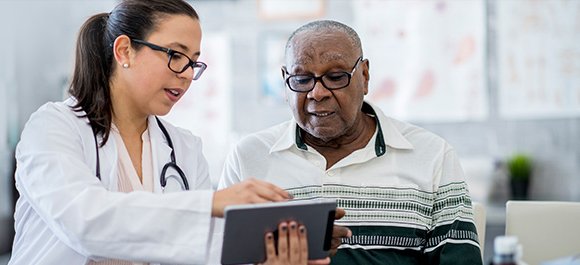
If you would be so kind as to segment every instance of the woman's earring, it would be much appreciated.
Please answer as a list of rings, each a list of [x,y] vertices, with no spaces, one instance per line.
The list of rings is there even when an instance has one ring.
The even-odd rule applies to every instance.
[[[125,63],[121,66],[123,66],[123,68],[129,68],[129,64]]]

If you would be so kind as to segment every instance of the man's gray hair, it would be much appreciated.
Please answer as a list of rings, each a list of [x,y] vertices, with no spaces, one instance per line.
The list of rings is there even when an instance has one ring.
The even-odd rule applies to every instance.
[[[342,23],[336,21],[330,20],[318,20],[306,24],[300,27],[293,32],[290,36],[286,44],[285,49],[285,53],[287,53],[293,43],[295,36],[303,32],[312,31],[320,31],[324,32],[331,31],[339,31],[345,33],[348,37],[355,48],[359,50],[361,56],[363,55],[361,42],[359,37],[355,30],[348,26]]]

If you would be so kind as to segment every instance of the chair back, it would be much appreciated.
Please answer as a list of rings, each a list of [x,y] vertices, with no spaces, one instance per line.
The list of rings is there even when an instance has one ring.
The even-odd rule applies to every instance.
[[[530,265],[538,265],[543,262],[556,259],[562,257],[580,254],[580,202],[532,201],[508,201],[506,207],[506,235],[513,235],[517,237],[523,249],[523,260]]]

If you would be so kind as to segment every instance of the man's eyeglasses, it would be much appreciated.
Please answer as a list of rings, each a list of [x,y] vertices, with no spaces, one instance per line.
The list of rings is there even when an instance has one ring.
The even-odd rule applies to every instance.
[[[355,64],[350,72],[329,72],[317,77],[317,76],[305,74],[290,75],[285,67],[283,67],[283,71],[287,76],[286,83],[290,89],[295,92],[299,92],[304,93],[309,92],[313,90],[317,82],[321,82],[324,87],[330,90],[334,90],[343,88],[348,86],[353,75],[357,67],[362,60],[362,57],[359,57]]]
[[[139,44],[144,45],[152,49],[157,51],[161,51],[167,53],[168,57],[168,68],[172,71],[179,74],[185,72],[190,66],[193,70],[193,80],[197,80],[202,74],[207,67],[205,63],[199,61],[195,61],[191,60],[188,56],[183,53],[167,48],[162,47],[145,41],[136,39],[132,39],[132,41]]]

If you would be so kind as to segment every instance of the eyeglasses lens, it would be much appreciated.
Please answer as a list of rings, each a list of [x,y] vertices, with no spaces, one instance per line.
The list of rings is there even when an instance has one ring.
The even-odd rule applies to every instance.
[[[349,73],[339,72],[337,73],[328,73],[324,75],[320,79],[324,87],[328,89],[337,89],[342,88],[348,86],[350,80]],[[308,75],[297,75],[289,77],[289,84],[292,89],[298,91],[307,91],[311,90],[315,86],[315,82],[316,78]]]
[[[187,57],[181,54],[177,53],[175,53],[170,57],[169,62],[169,66],[171,70],[177,73],[182,73],[187,70],[190,66],[193,70],[193,80],[197,80],[201,75],[205,69],[205,65],[199,62],[193,62]]]

